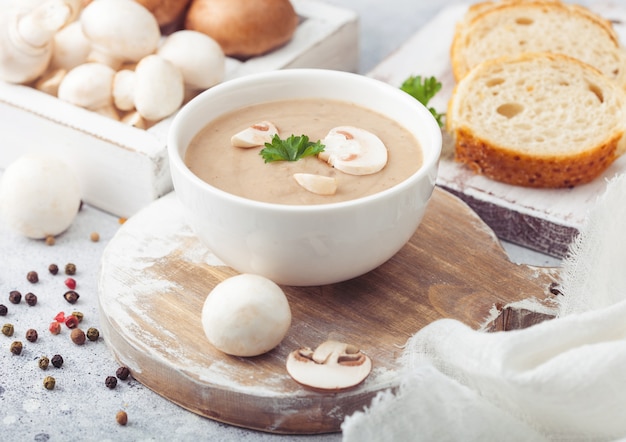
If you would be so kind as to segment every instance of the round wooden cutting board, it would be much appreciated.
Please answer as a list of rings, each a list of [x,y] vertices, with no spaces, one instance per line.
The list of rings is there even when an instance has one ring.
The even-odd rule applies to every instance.
[[[99,292],[102,334],[117,360],[128,367],[135,378],[154,391],[185,408],[206,417],[234,425],[275,433],[303,434],[339,431],[344,417],[364,408],[379,391],[395,387],[398,381],[399,357],[408,338],[431,322],[444,317],[457,319],[475,328],[484,324],[492,307],[532,297],[545,299],[557,273],[556,269],[530,267],[511,263],[492,231],[460,200],[440,189],[436,189],[422,223],[408,244],[390,260],[370,273],[346,282],[318,287],[283,287],[291,306],[293,321],[287,336],[277,348],[262,356],[246,358],[228,356],[214,349],[203,334],[201,312],[206,296],[217,283],[238,273],[224,265],[202,245],[184,221],[176,195],[172,193],[156,201],[126,222],[107,246],[102,258]],[[356,345],[373,360],[373,371],[363,383],[349,390],[326,393],[310,390],[292,380],[284,368],[287,355],[297,347],[315,347],[330,338]]]

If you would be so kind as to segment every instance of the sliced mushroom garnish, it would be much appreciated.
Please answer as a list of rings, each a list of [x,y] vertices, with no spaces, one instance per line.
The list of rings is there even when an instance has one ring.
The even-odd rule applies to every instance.
[[[335,194],[337,189],[337,183],[335,178],[321,175],[306,173],[295,173],[293,176],[297,183],[309,192],[326,196]]]
[[[293,379],[299,383],[313,388],[325,390],[339,390],[352,387],[362,382],[370,373],[372,366],[371,359],[354,346],[336,341],[330,340],[323,343],[313,351],[309,348],[301,348],[290,353],[287,359],[286,366],[288,372]]]
[[[278,134],[278,131],[274,124],[268,121],[262,121],[251,126],[239,132],[231,137],[231,143],[234,147],[247,148],[262,146],[266,143],[270,143],[274,135]]]
[[[319,158],[342,172],[354,175],[366,175],[375,173],[381,170],[387,164],[388,156],[387,148],[379,137],[368,131],[360,128],[349,126],[341,126],[331,129],[327,135],[322,141],[325,146],[325,150],[318,155]]]

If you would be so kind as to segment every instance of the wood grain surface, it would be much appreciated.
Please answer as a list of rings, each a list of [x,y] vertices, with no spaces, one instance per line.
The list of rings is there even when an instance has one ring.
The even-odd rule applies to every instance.
[[[460,199],[437,187],[422,223],[408,244],[390,260],[370,273],[342,283],[316,287],[283,287],[291,306],[293,319],[291,328],[282,343],[269,353],[253,358],[230,357],[214,349],[204,336],[201,323],[201,309],[208,293],[219,282],[237,273],[224,265],[203,246],[186,225],[174,192],[158,200],[124,223],[107,247],[102,258],[99,292],[102,334],[117,360],[130,368],[132,375],[149,388],[192,412],[226,423],[273,433],[303,434],[339,431],[344,417],[368,405],[377,392],[397,386],[400,354],[407,339],[423,327],[440,318],[455,318],[475,328],[484,324],[492,307],[532,297],[546,299],[550,297],[549,287],[558,275],[558,269],[538,268],[511,263],[491,229]],[[369,377],[357,387],[340,392],[324,393],[308,389],[294,382],[285,371],[287,353],[302,346],[314,347],[329,338],[355,344],[371,357],[374,367]]]

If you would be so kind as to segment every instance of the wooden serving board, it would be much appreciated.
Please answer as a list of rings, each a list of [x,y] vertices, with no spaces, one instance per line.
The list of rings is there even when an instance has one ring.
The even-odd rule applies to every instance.
[[[368,405],[377,392],[397,386],[399,357],[408,338],[427,324],[440,318],[455,318],[477,329],[485,322],[493,306],[532,297],[549,298],[549,287],[558,275],[556,269],[530,267],[511,263],[494,234],[467,205],[447,192],[436,189],[422,223],[408,244],[389,261],[370,273],[346,282],[320,287],[283,287],[291,306],[293,319],[290,330],[281,344],[269,353],[255,358],[230,357],[214,349],[204,336],[201,321],[201,310],[208,293],[219,282],[235,274],[202,245],[184,221],[174,192],[157,200],[126,222],[107,246],[102,257],[99,285],[99,299],[103,336],[119,363],[128,366],[135,378],[154,391],[185,408],[203,416],[233,425],[275,433],[304,434],[339,431],[344,417]],[[307,389],[293,381],[286,372],[285,363],[288,352],[303,346],[315,347],[329,337],[357,345],[373,359],[373,372],[360,386],[342,392],[322,393]]]
[[[499,183],[478,175],[453,160],[453,149],[450,139],[444,136],[445,144],[437,183],[469,204],[494,231],[499,238],[557,257],[564,257],[572,240],[584,223],[587,214],[606,187],[607,178],[626,172],[626,156],[619,159],[606,172],[591,183],[571,189],[533,189]],[[368,75],[399,87],[405,79],[412,75],[435,76],[442,82],[443,87],[431,103],[439,112],[445,112],[455,84],[451,69],[449,53],[456,23],[461,19],[467,10],[467,4],[459,4],[442,10],[429,24],[422,28],[401,47],[371,71]],[[588,3],[591,10],[612,21],[622,41],[626,43],[626,9],[615,2],[592,1]]]

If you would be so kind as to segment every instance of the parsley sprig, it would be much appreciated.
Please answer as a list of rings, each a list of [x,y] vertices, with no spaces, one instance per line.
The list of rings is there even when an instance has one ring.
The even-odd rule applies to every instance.
[[[421,103],[428,108],[428,109],[435,118],[441,128],[443,125],[443,118],[444,114],[438,112],[432,107],[427,106],[430,101],[442,87],[442,85],[435,77],[423,78],[419,76],[411,76],[404,81],[400,89],[417,99]]]
[[[312,156],[324,151],[325,146],[319,142],[310,142],[308,136],[304,135],[298,136],[292,135],[283,141],[278,135],[274,135],[272,139],[271,143],[265,143],[265,147],[260,151],[260,155],[262,156],[266,163],[277,161],[296,161],[301,158]]]

